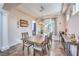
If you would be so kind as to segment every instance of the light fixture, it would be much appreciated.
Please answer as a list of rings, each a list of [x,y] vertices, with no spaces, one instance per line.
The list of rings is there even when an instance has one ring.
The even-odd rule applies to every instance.
[[[39,16],[40,21],[43,21],[43,17],[42,17],[44,13],[43,13],[45,10],[45,8],[43,4],[40,5],[40,11],[39,9],[40,14],[40,18]]]
[[[43,12],[45,8],[44,7],[42,4],[40,7],[40,12]]]

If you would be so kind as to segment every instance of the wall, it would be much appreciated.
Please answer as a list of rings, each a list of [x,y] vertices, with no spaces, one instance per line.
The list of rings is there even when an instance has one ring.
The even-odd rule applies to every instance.
[[[57,29],[58,33],[60,31],[65,31],[66,25],[66,20],[65,15],[60,15],[57,19]]]
[[[9,39],[9,45],[12,46],[21,42],[21,33],[24,32],[28,32],[30,36],[32,35],[32,31],[31,28],[32,30],[31,24],[32,26],[32,20],[34,20],[21,12],[18,11],[14,9],[10,10],[12,11],[7,11],[9,12],[8,25],[8,29],[9,35],[8,33],[9,37],[8,35]],[[18,29],[17,26],[17,21],[21,20],[20,19],[28,20],[29,24],[29,26],[24,28],[19,27]]]
[[[69,30],[68,28],[69,32],[70,33],[76,33],[74,34],[79,35],[79,25],[78,27],[79,23],[79,15],[76,15],[72,17],[71,18],[68,23],[69,25],[68,26]]]

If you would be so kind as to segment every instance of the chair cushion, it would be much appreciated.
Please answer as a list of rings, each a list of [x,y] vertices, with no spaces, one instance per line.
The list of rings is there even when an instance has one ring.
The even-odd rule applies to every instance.
[[[33,47],[35,50],[42,51],[42,47],[35,47],[37,46]]]
[[[29,47],[33,44],[28,43],[24,43],[24,46]]]

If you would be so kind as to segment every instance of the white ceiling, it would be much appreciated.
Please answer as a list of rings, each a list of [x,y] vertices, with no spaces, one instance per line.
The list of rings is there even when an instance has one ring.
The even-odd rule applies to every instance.
[[[59,15],[61,11],[62,7],[62,4],[58,3],[42,3],[44,4],[38,3],[32,3],[28,4],[30,3],[23,4],[25,3],[21,4],[19,7],[18,5],[18,9],[23,10],[21,11],[26,10],[25,12],[27,12],[32,15],[36,17],[40,17],[48,15]],[[44,10],[45,11],[41,12],[40,11],[41,8],[39,7],[43,6],[44,8]]]
[[[5,3],[3,7],[3,9],[8,10],[14,9],[16,7],[22,3]]]
[[[10,10],[16,8],[16,9],[28,14],[32,16],[37,18],[42,17],[44,17],[51,16],[51,17],[60,15],[62,10],[64,14],[64,12],[65,12],[68,6],[69,5],[65,4],[62,9],[62,3],[5,3],[3,8],[7,10]],[[40,7],[43,6],[44,7],[44,11],[42,12],[40,12],[41,7],[40,9]]]
[[[0,3],[0,9],[3,8],[4,3]]]

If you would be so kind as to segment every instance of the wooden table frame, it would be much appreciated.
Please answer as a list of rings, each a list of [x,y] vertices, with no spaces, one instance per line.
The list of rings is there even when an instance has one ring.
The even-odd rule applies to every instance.
[[[39,44],[42,45],[44,41],[44,40],[43,36],[42,38],[37,38],[36,36],[32,36],[34,37],[29,37],[31,38],[27,39],[27,41],[32,43],[33,47],[34,47],[35,44]],[[35,57],[35,51],[34,49],[33,54]],[[29,47],[28,49],[28,55],[29,53]],[[24,45],[24,41],[23,39],[23,43]],[[23,47],[24,47],[24,46],[23,45]],[[24,51],[24,48],[23,49]]]
[[[32,37],[31,41],[30,39],[29,41],[33,43],[33,48],[35,44],[38,44],[42,46],[44,41],[44,40],[43,36],[41,39],[41,37],[37,38],[38,37]],[[35,57],[35,50],[33,50],[33,54]],[[43,49],[42,48],[42,50],[43,50]]]

